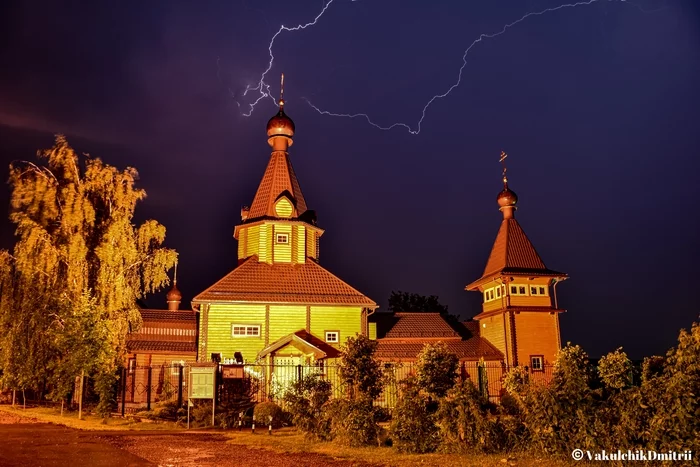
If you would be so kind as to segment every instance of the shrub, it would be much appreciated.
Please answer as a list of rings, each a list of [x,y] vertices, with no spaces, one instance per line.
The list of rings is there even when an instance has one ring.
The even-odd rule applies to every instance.
[[[400,383],[401,388],[398,400],[393,412],[392,421],[390,427],[390,434],[392,443],[400,452],[419,453],[431,452],[436,449],[439,443],[438,429],[435,423],[435,415],[428,410],[429,399],[421,390],[416,378],[410,377]]]
[[[377,444],[381,430],[377,423],[379,415],[379,410],[373,406],[372,401],[368,399],[355,400],[355,401],[338,399],[328,402],[324,407],[324,417],[330,428],[330,437],[342,444],[357,447],[357,446]]]
[[[479,392],[470,379],[466,380],[448,391],[445,397],[440,400],[440,405],[437,414],[437,424],[440,430],[441,449],[448,452],[466,452],[470,451],[483,452],[495,452],[504,448],[504,440],[503,431],[496,421],[490,419],[488,409],[489,403]]]
[[[256,424],[269,425],[270,417],[272,417],[272,423],[274,428],[278,428],[282,426],[287,418],[283,410],[275,402],[262,402],[254,406],[253,418]]]
[[[328,426],[322,418],[322,409],[325,403],[330,399],[331,393],[331,386],[330,382],[323,380],[316,374],[309,374],[294,382],[289,389],[285,392],[284,399],[288,407],[292,417],[292,421],[296,427],[307,435],[321,439],[327,439],[330,435]]]
[[[622,351],[622,348],[619,348],[613,352],[609,353],[601,358],[598,364],[598,373],[601,380],[606,389],[614,391],[619,391],[631,385],[632,363],[628,358],[626,353]]]
[[[438,342],[436,345],[426,344],[418,356],[416,363],[416,372],[418,383],[429,395],[438,398],[443,397],[456,383],[456,374],[458,367],[459,361],[456,355],[450,352],[444,343]]]
[[[372,400],[377,398],[382,393],[384,376],[380,364],[374,357],[377,345],[376,341],[370,340],[366,335],[360,335],[348,338],[341,350],[339,369],[339,375],[342,381],[347,386],[349,400],[354,400],[366,398]]]

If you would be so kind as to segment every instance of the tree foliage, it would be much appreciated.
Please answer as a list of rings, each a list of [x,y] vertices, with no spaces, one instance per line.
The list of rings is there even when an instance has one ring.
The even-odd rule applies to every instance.
[[[421,387],[426,391],[428,395],[437,398],[444,397],[447,392],[456,384],[457,372],[459,361],[456,355],[450,351],[442,341],[435,344],[426,344],[417,357],[416,366],[416,372],[417,380]]]
[[[151,219],[138,226],[133,225],[134,208],[147,194],[135,186],[138,175],[135,169],[120,170],[88,156],[79,157],[62,136],[58,136],[53,148],[39,152],[40,163],[20,162],[11,164],[9,183],[12,189],[10,219],[15,224],[17,241],[11,254],[5,251],[0,254],[0,362],[5,383],[17,389],[51,387],[55,398],[65,397],[75,377],[82,371],[93,377],[101,397],[101,411],[109,410],[110,392],[125,350],[126,333],[141,326],[136,301],[168,284],[167,271],[175,264],[176,252],[162,247],[165,237],[165,227]]]
[[[379,361],[373,357],[377,347],[377,342],[364,335],[358,335],[354,337],[349,337],[341,349],[339,372],[340,379],[346,387],[350,400],[367,399],[371,402],[382,393],[384,376]]]
[[[414,293],[410,293],[401,291],[392,291],[388,300],[388,309],[392,312],[438,312],[441,314],[448,314],[448,307],[439,303],[439,297],[434,295],[426,296]]]

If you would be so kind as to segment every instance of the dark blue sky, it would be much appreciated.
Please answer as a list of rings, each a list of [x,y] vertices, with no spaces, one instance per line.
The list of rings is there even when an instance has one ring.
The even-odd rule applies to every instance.
[[[570,273],[571,279],[560,286],[562,340],[580,343],[594,356],[622,346],[634,357],[664,352],[699,315],[696,269],[700,261],[698,209],[700,162],[700,12],[692,0],[601,1],[529,18],[500,36],[477,44],[469,54],[461,86],[430,107],[418,136],[399,129],[380,131],[361,120],[320,116],[301,99],[306,97],[319,107],[339,113],[367,113],[382,126],[401,121],[415,127],[427,100],[454,84],[464,50],[482,33],[492,33],[527,13],[559,5],[555,2],[536,0],[453,1],[335,0],[318,23],[304,31],[280,34],[274,48],[276,61],[268,79],[277,94],[279,72],[286,74],[286,109],[298,127],[291,155],[307,202],[326,232],[321,241],[321,264],[385,307],[391,289],[438,295],[452,312],[467,318],[479,313],[480,296],[463,291],[464,286],[481,275],[501,218],[494,200],[500,189],[499,151],[507,150],[511,185],[520,197],[519,221],[549,267]],[[251,202],[269,156],[264,127],[275,108],[269,100],[260,104],[250,118],[242,117],[232,93],[237,95],[268,66],[267,43],[281,24],[291,26],[311,20],[323,8],[321,1],[265,2],[227,0],[206,2],[4,2],[0,9],[0,165],[5,178],[10,160],[32,158],[37,149],[51,146],[53,133],[64,132],[75,148],[120,167],[136,166],[149,198],[137,209],[139,219],[154,217],[167,226],[167,245],[180,251],[180,285],[187,301],[237,265],[233,226],[240,221],[240,207]],[[6,221],[0,225],[1,247],[11,248],[13,227]],[[7,206],[9,190],[0,190],[0,204]],[[162,297],[151,297],[149,306],[161,306]]]

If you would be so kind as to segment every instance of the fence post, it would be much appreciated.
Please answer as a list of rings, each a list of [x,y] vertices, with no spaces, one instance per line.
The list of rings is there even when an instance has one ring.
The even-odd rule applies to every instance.
[[[148,367],[147,378],[147,385],[146,389],[147,391],[147,411],[151,411],[151,395],[152,373],[152,367],[150,366]]]
[[[485,366],[480,363],[477,363],[479,390],[482,396],[489,397],[489,395],[487,383],[486,370]]]
[[[121,408],[121,414],[123,418],[125,415],[125,408],[126,388],[126,384],[127,372],[126,368],[122,368],[122,378],[121,403],[122,407]]]
[[[298,364],[300,365],[297,365],[297,380],[301,380],[302,378],[302,365]]]
[[[181,363],[179,366],[178,387],[178,405],[177,403],[178,408],[182,406],[183,394],[183,375],[184,367]]]
[[[79,419],[82,420],[82,404],[83,400],[84,384],[84,370],[81,371],[80,382],[80,386],[79,413]]]

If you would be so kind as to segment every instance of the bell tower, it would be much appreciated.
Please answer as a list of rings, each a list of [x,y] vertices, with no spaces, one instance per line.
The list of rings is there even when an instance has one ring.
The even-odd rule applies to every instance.
[[[559,313],[566,311],[559,308],[556,296],[556,285],[569,275],[547,268],[515,217],[519,197],[509,188],[505,164],[506,155],[503,151],[500,158],[503,165],[503,188],[496,198],[503,218],[483,274],[479,279],[466,286],[466,290],[481,292],[483,299],[482,312],[473,318],[479,322],[480,335],[488,340],[504,354],[506,364],[510,366],[529,366],[533,371],[543,369],[544,365],[553,363],[556,353],[560,348]]]

